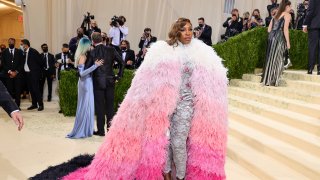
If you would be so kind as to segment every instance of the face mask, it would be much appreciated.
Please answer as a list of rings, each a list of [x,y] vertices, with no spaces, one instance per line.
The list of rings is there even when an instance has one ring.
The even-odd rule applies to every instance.
[[[47,53],[48,52],[48,48],[43,48],[43,52]]]
[[[78,32],[78,37],[81,38],[83,37],[83,34],[79,33]]]
[[[121,47],[121,50],[126,50],[128,48],[125,47]]]
[[[14,44],[9,44],[9,48],[12,49],[15,47]]]
[[[63,52],[63,54],[68,54],[68,52]]]
[[[205,26],[203,24],[199,24],[199,27],[203,28],[201,27]]]

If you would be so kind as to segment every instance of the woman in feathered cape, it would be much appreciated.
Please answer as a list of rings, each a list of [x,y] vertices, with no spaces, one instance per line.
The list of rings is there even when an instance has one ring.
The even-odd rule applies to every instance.
[[[112,126],[107,134],[103,143],[96,154],[91,164],[87,167],[79,169],[63,178],[65,180],[73,179],[82,180],[96,179],[105,180],[163,179],[163,174],[166,163],[170,140],[168,136],[172,116],[176,110],[180,97],[180,91],[182,80],[182,69],[186,60],[192,64],[193,70],[189,80],[193,96],[193,111],[190,128],[187,139],[187,159],[185,179],[225,179],[225,173],[224,168],[226,151],[227,131],[227,84],[226,69],[222,66],[221,58],[217,56],[213,49],[199,40],[181,37],[182,28],[187,24],[191,24],[189,20],[181,18],[173,26],[179,23],[183,25],[176,34],[169,33],[169,42],[160,41],[152,45],[147,54],[144,62],[137,71],[125,98],[112,122]]]

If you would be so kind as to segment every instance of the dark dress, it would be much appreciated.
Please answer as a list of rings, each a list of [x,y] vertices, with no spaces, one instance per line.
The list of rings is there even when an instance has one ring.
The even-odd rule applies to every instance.
[[[273,24],[271,32],[269,34],[268,40],[268,44],[266,56],[266,61],[264,66],[262,80],[260,81],[264,84],[262,85],[273,86],[278,86],[279,84],[280,77],[284,69],[284,65],[286,49],[287,49],[285,36],[284,35],[284,27],[285,21],[284,17],[282,17],[277,20],[273,18]]]

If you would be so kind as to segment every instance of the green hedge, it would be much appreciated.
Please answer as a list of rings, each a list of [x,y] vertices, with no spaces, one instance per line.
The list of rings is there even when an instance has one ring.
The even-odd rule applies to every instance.
[[[59,101],[60,107],[62,111],[65,116],[75,116],[76,112],[77,104],[77,90],[78,76],[76,71],[74,70],[70,70],[72,71],[62,71],[61,74],[61,78],[59,84]],[[114,102],[115,111],[117,111],[118,107],[118,106],[122,101],[127,91],[131,84],[131,81],[134,75],[134,71],[130,70],[125,70],[124,73],[124,77],[116,84],[115,91],[115,104]]]
[[[77,103],[78,87],[77,89],[78,77],[77,73],[74,69],[69,71],[61,71],[60,75],[59,88],[58,93],[59,91],[59,102],[60,108],[65,116],[75,116],[76,113]]]
[[[268,33],[267,32],[267,28],[255,28],[255,29],[248,31],[242,33],[236,36],[231,38],[226,42],[214,45],[213,46],[217,53],[225,60],[224,63],[229,70],[228,75],[229,79],[241,78],[243,74],[248,73],[252,73],[256,67],[262,68],[265,60],[267,44]],[[290,68],[297,69],[305,69],[307,66],[308,59],[307,52],[307,34],[305,34],[301,31],[295,30],[290,30],[290,39],[291,45],[290,56],[293,66]]]

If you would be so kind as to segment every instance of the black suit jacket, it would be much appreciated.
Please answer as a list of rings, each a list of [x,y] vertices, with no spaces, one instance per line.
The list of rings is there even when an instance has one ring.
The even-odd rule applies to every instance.
[[[212,42],[211,38],[212,34],[212,30],[211,26],[207,25],[206,24],[203,30],[203,31],[198,39],[202,40],[204,43],[210,46],[212,46]],[[198,28],[202,29],[199,27],[198,27]]]
[[[304,25],[307,25],[308,27],[308,29],[320,29],[320,1],[318,0],[309,0],[309,7],[308,7],[304,23]]]
[[[29,50],[28,54],[28,58],[27,63],[30,70],[30,73],[35,73],[40,74],[42,71],[42,69],[44,65],[43,61],[41,59],[39,52],[37,50],[30,47]],[[25,55],[26,57],[26,52]]]
[[[58,60],[60,60],[62,61],[63,58],[62,53],[58,53],[60,54],[56,54],[55,57],[55,61],[57,64]],[[74,55],[71,53],[69,53],[66,55],[68,60],[69,57],[71,61],[74,62]],[[65,70],[74,69],[74,65],[71,63],[67,63],[68,67],[69,68],[65,68],[67,69]],[[59,66],[58,71],[61,71],[62,66],[64,65],[63,63],[59,63]]]
[[[3,109],[7,112],[10,117],[11,115],[11,113],[16,110],[19,110],[18,106],[15,103],[12,99],[11,95],[10,95],[5,87],[1,81],[0,82],[0,107],[1,105]]]
[[[56,70],[55,63],[55,58],[53,54],[49,53],[48,54],[48,61],[49,69],[47,69],[46,59],[44,53],[41,53],[41,60],[44,61],[43,72],[48,71],[50,75],[55,75],[56,72],[54,71]]]
[[[98,60],[103,59],[104,61],[103,65],[97,68],[93,73],[93,84],[95,88],[102,89],[106,89],[106,87],[110,86],[114,86],[115,75],[114,74],[113,67],[115,60],[119,65],[119,69],[118,76],[122,78],[124,66],[124,62],[117,51],[112,47],[108,47],[103,45],[104,44],[99,44],[101,45],[96,46],[91,52],[86,64],[86,68],[91,67],[97,59]]]
[[[11,56],[9,48],[7,48],[3,53],[1,58],[2,58],[1,60],[3,68],[4,73],[8,78],[8,72],[9,70],[13,71],[17,71],[18,73],[17,77],[20,77],[24,69],[24,64],[25,60],[24,59],[23,52],[19,49],[15,48],[14,51],[14,57]]]
[[[226,31],[225,35],[229,36],[231,35],[235,35],[242,32],[243,26],[243,19],[241,17],[236,20],[238,21],[233,21],[229,26],[229,20],[232,18],[231,17],[227,18],[227,19],[222,26],[227,28]],[[234,29],[238,32],[234,34],[232,34],[234,33],[230,31],[233,29]]]
[[[147,45],[148,46],[152,43],[156,42],[157,41],[157,37],[152,36],[150,40]],[[144,44],[145,40],[144,41],[141,37],[139,44],[139,48],[142,49]]]
[[[135,61],[135,52],[133,50],[129,49],[130,50],[126,50],[126,55],[124,59],[125,60],[123,60],[122,55],[123,51],[119,51],[119,53],[125,65],[126,68],[128,69],[132,69],[134,67]],[[133,61],[133,65],[127,65],[127,63],[129,60]]]

